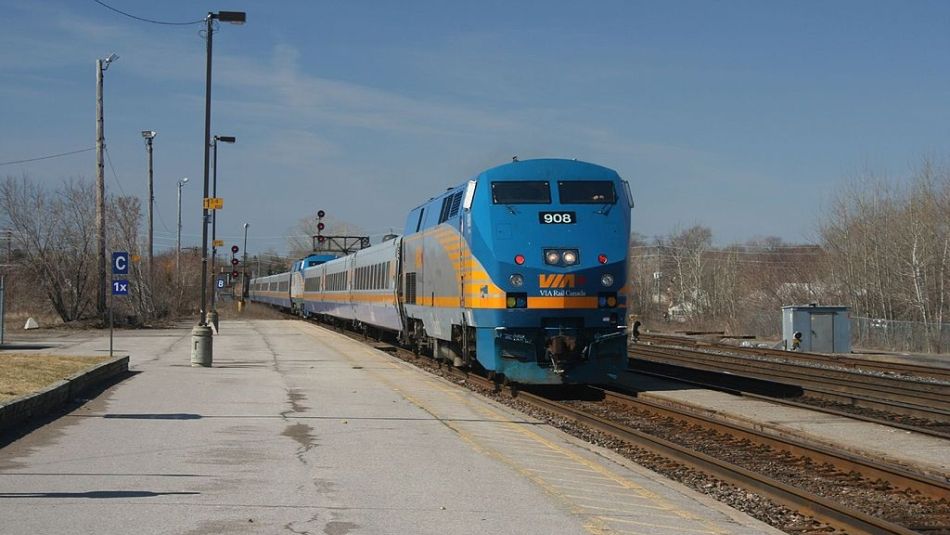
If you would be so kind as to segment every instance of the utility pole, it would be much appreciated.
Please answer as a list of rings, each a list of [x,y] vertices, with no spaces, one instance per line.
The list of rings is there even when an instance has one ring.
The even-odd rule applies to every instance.
[[[147,208],[148,242],[148,250],[147,261],[149,281],[151,281],[151,277],[153,268],[153,208],[154,200],[153,177],[153,140],[158,132],[148,130],[142,131],[142,135],[145,140],[148,159],[148,204]]]
[[[103,74],[104,68],[102,59],[96,59],[96,158],[97,162],[96,175],[96,221],[97,243],[97,304],[96,309],[99,317],[103,318],[106,310],[105,295],[105,246],[104,223],[104,168],[103,151],[104,143],[103,120]]]
[[[97,196],[96,215],[98,270],[97,313],[100,318],[104,320],[106,311],[106,289],[105,228],[105,199],[103,151],[105,147],[104,138],[103,99],[103,74],[110,64],[118,59],[117,55],[113,53],[109,57],[96,60],[96,111],[97,115],[96,130],[97,138],[96,143],[97,165]]]
[[[182,228],[181,215],[181,188],[188,182],[189,178],[185,177],[178,181],[178,194],[177,229],[176,252],[176,277],[180,283],[181,277],[181,267],[180,263],[181,253],[181,232]]]

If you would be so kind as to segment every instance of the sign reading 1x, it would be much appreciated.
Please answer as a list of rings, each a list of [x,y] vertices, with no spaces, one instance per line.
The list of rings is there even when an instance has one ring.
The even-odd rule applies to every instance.
[[[204,209],[209,210],[218,210],[223,209],[223,205],[224,203],[223,198],[212,197],[208,198],[203,198],[203,205]]]

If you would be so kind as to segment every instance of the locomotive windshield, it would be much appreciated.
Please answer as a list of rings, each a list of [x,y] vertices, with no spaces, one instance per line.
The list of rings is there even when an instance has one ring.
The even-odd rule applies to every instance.
[[[493,204],[551,204],[551,195],[549,183],[546,181],[496,181],[491,183]]]
[[[613,181],[559,181],[558,186],[560,202],[563,204],[615,204],[617,199]]]

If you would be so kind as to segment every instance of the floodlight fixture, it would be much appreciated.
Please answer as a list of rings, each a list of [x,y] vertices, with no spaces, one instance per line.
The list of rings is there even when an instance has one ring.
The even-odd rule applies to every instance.
[[[243,25],[246,21],[246,13],[237,11],[221,11],[217,13],[209,13],[209,17],[212,19],[216,19],[220,21],[238,25]]]
[[[106,58],[101,59],[101,69],[104,71],[108,69],[109,65],[119,59],[119,55],[112,53]]]

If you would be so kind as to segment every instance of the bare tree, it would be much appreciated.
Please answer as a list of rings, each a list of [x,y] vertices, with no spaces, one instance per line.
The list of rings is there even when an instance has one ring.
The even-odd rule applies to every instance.
[[[90,310],[95,292],[95,283],[92,272],[95,268],[95,191],[92,183],[81,179],[65,181],[61,190],[52,192],[24,177],[19,178],[7,177],[0,185],[0,210],[11,227],[13,246],[21,252],[20,263],[27,267],[23,272],[31,274],[50,300],[52,307],[64,322],[80,319]]]
[[[112,231],[109,236],[110,249],[114,251],[121,250],[130,252],[135,260],[130,263],[130,293],[127,299],[117,301],[141,321],[146,322],[152,319],[155,314],[155,309],[152,296],[152,285],[146,268],[141,259],[141,250],[138,239],[141,221],[141,203],[139,199],[131,196],[118,196],[110,199],[107,214],[108,226]],[[113,298],[113,306],[118,302]]]
[[[885,320],[916,321],[925,326],[931,349],[942,346],[940,335],[950,308],[946,294],[950,284],[950,207],[950,171],[925,159],[921,165],[903,185],[869,173],[855,179],[834,198],[832,210],[822,223],[820,228],[825,247],[829,253],[831,279],[842,295],[858,314]]]

